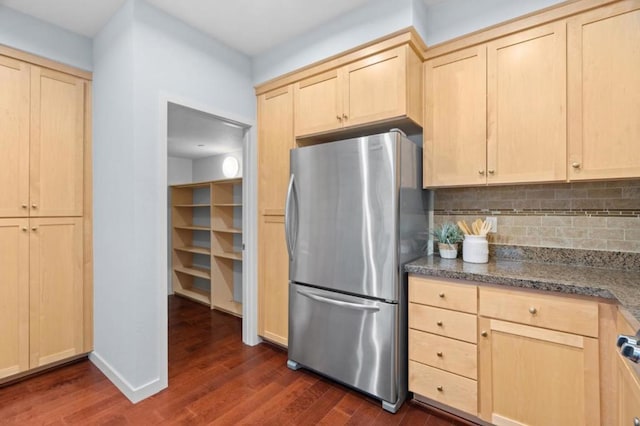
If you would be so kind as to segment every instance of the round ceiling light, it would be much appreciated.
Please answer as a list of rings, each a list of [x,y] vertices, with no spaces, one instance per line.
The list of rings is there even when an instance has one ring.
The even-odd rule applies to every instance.
[[[235,177],[238,173],[239,169],[239,165],[238,161],[235,157],[229,156],[224,159],[222,166],[222,170],[223,174],[226,178],[230,178]]]

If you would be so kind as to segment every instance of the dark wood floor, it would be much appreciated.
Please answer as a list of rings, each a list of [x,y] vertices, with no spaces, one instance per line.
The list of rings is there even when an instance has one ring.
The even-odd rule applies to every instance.
[[[310,425],[314,424],[337,425],[420,425],[439,426],[464,424],[408,402],[394,415],[383,411],[378,402],[304,370],[293,372],[286,367],[286,352],[266,344],[250,347],[241,343],[241,320],[215,311],[181,298],[169,297],[169,388],[134,406],[88,360],[72,364],[0,389],[0,425],[108,425],[221,424]]]

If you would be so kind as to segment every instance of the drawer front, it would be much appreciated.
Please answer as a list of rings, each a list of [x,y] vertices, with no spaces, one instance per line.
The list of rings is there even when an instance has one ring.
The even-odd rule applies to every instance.
[[[456,408],[476,416],[478,411],[477,394],[477,383],[476,381],[421,364],[415,361],[409,361],[409,390],[415,393],[434,400],[446,405]]]
[[[473,344],[464,342],[411,329],[409,331],[409,359],[434,367],[476,380],[477,378],[477,346]]]
[[[409,301],[411,302],[459,311],[477,314],[477,287],[473,285],[452,282],[448,280],[411,276],[409,279]]]
[[[479,312],[481,316],[490,317],[534,326],[562,331],[593,337],[598,337],[598,303],[560,296],[541,295],[527,292],[481,287],[479,291]]]
[[[415,329],[439,335],[472,343],[477,343],[477,319],[476,315],[452,311],[413,303],[409,303],[409,327]]]

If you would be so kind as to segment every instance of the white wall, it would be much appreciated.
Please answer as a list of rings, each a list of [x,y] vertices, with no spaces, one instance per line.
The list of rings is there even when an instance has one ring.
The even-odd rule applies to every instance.
[[[196,182],[224,179],[228,178],[222,173],[222,164],[225,158],[229,156],[236,158],[239,164],[239,169],[238,174],[234,177],[242,177],[243,173],[243,169],[242,165],[243,161],[243,151],[230,152],[231,153],[201,158],[193,161],[193,181]]]
[[[427,6],[423,0],[372,0],[364,5],[300,36],[254,57],[252,61],[254,84],[259,84],[307,65],[410,26],[414,27],[428,46],[448,40],[561,2],[563,0],[451,0],[443,1]]]
[[[167,99],[253,125],[255,110],[249,59],[140,0],[129,0],[96,38],[94,56],[96,93],[94,97],[95,223],[96,350],[93,358],[127,396],[135,402],[167,386],[167,277],[165,272],[167,263],[167,186],[166,103]]]
[[[188,158],[172,157],[168,157],[167,172],[167,185],[174,185],[194,182],[193,181],[193,169],[194,161]]]
[[[413,15],[413,0],[372,0],[361,7],[353,10],[325,24],[295,38],[253,58],[253,80],[255,84],[259,84],[283,74],[304,66],[331,56],[412,25]]]
[[[428,7],[425,28],[424,40],[429,46],[511,19],[561,2],[563,0],[521,0],[517,1],[509,0],[449,0],[440,2]]]
[[[92,54],[92,42],[90,38],[79,35],[4,6],[0,5],[0,43],[8,46],[89,71],[93,69]]]
[[[133,254],[136,250],[134,212],[137,207],[137,195],[131,190],[137,165],[133,156],[133,149],[135,112],[132,100],[134,96],[134,77],[133,5],[127,2],[94,39],[93,123],[94,223],[94,351],[90,359],[121,389],[132,389],[132,394],[141,384],[138,375],[139,367],[135,359],[139,336],[147,331],[139,326],[137,301],[146,297],[138,293],[135,279],[137,265]]]

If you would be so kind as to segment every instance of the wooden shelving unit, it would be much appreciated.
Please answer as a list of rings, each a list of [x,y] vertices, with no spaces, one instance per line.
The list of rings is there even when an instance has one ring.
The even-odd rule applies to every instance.
[[[242,306],[234,292],[234,270],[242,266],[237,263],[242,261],[242,231],[241,227],[242,209],[242,179],[212,182],[211,217],[212,232],[211,241],[211,268],[213,287],[213,302],[215,307],[235,315],[242,316]]]
[[[175,294],[186,297],[204,304],[211,306],[210,235],[211,224],[210,213],[211,186],[209,182],[205,183],[171,186],[172,220],[172,287]]]
[[[174,293],[238,316],[242,315],[241,291],[234,292],[234,288],[241,285],[241,280],[234,279],[241,267],[238,263],[242,261],[242,179],[234,179],[171,186],[172,224],[172,286]]]

